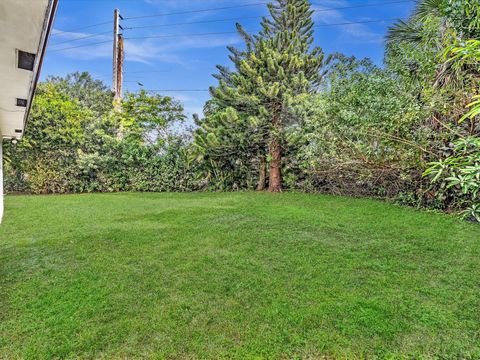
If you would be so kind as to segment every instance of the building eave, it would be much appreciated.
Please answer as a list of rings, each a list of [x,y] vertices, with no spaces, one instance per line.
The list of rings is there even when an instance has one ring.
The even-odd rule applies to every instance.
[[[48,40],[53,27],[54,20],[59,0],[33,0],[29,1],[7,0],[0,0],[0,7],[0,50],[0,138],[22,138],[28,120],[46,52]]]
[[[46,10],[44,26],[42,30],[42,35],[40,40],[39,47],[37,53],[40,56],[37,56],[36,62],[33,73],[33,77],[32,82],[30,86],[28,103],[23,122],[23,129],[26,128],[28,119],[39,80],[42,67],[47,48],[50,35],[53,28],[54,21],[59,0],[49,0],[49,4]]]

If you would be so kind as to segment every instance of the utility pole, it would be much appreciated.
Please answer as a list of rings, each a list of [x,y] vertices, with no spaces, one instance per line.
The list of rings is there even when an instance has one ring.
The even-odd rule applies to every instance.
[[[119,102],[122,98],[123,80],[123,74],[124,52],[124,40],[123,35],[118,35],[118,44],[117,65],[117,91],[116,96]]]
[[[114,100],[115,108],[119,108],[122,96],[123,74],[123,70],[124,48],[123,38],[119,31],[122,27],[119,23],[122,18],[120,14],[118,9],[114,9],[114,20],[113,43],[112,82],[112,90],[114,93]]]
[[[113,40],[113,51],[112,84],[112,90],[115,94],[116,96],[117,90],[117,65],[118,45],[119,23],[119,10],[115,8],[114,13],[114,19]]]

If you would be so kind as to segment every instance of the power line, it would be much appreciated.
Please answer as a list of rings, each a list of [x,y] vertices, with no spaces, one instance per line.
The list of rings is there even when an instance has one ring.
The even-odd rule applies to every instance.
[[[250,17],[236,18],[231,18],[197,21],[173,23],[169,24],[158,24],[139,26],[135,26],[124,28],[127,30],[142,29],[159,27],[187,25],[209,23],[255,19],[261,18],[264,16],[248,16]],[[357,5],[320,9],[315,9],[316,12],[325,12],[346,9],[363,8],[381,6],[411,2],[413,0],[398,0],[389,2]],[[265,4],[266,3],[254,3],[250,4],[206,9],[161,14],[153,15],[146,15],[145,17],[152,17],[168,15],[217,10],[229,9],[241,7],[254,6]],[[58,45],[100,36],[108,33],[111,31],[106,31],[80,37],[75,39],[67,40],[51,45]],[[178,36],[176,35],[159,35],[161,36],[137,37],[125,38],[127,39],[169,38]],[[232,34],[235,32],[220,32],[216,33],[194,34],[181,35],[184,36],[204,36],[218,34]],[[377,21],[367,21],[363,22],[357,22],[334,24],[322,24],[321,27],[328,26],[348,25],[356,23],[372,23]],[[76,30],[102,25],[107,23],[111,23],[111,21],[88,25]],[[138,19],[143,17],[125,17],[124,20],[133,19]],[[70,47],[72,48],[58,49],[53,50],[55,51],[65,50],[77,47]],[[81,46],[97,45],[97,43],[92,44],[86,44]],[[63,31],[63,33],[67,33],[67,31]]]
[[[141,81],[137,80],[125,80],[122,82],[127,83],[134,83],[142,87],[144,86],[142,82],[141,84]]]
[[[181,15],[185,14],[205,12],[212,11],[218,11],[230,9],[250,7],[254,6],[265,5],[268,3],[266,2],[261,2],[257,3],[245,4],[242,5],[228,6],[212,8],[193,10],[175,12],[156,14],[148,15],[144,15],[129,17],[124,17],[124,20],[128,20],[148,18],[166,16],[177,15]]]
[[[50,45],[53,46],[54,46],[66,43],[73,42],[86,39],[100,36],[111,33],[111,30],[108,30],[108,31],[97,33],[92,34],[76,38],[68,40],[63,41],[61,42],[57,42]]]
[[[123,73],[125,76],[133,74],[143,74],[160,73],[164,73],[171,72],[171,70],[153,70],[151,71],[148,70],[144,71],[123,71]],[[112,75],[111,71],[110,73],[106,73],[101,75],[94,75],[97,77],[103,77],[112,76]]]
[[[235,34],[239,33],[236,31],[227,31],[223,32],[214,32],[200,33],[178,34],[152,35],[145,36],[129,37],[125,37],[125,40],[152,39],[159,38],[170,38],[190,36],[207,36],[216,35]],[[395,18],[390,19],[370,20],[363,21],[349,22],[335,23],[316,25],[315,24],[314,28],[322,27],[337,26],[345,26],[357,24],[378,23],[378,22],[391,21],[398,20]]]
[[[128,37],[123,38],[126,40],[153,39],[164,38],[190,37],[199,36],[205,36],[233,34],[238,34],[238,31],[226,31],[222,32],[195,33],[181,34],[176,34],[154,35],[144,36]],[[358,24],[377,23],[387,21],[393,21],[398,19],[394,18],[392,19],[388,19],[372,20],[352,22],[335,23],[316,25],[315,24],[314,28],[335,26],[345,26]],[[71,47],[50,50],[51,52],[55,52],[73,49],[82,47],[93,46],[97,45],[111,42],[111,40],[106,40],[108,41],[104,41],[87,44],[80,45]]]
[[[175,15],[193,13],[212,11],[224,10],[226,9],[241,8],[253,6],[266,5],[267,3],[264,2],[260,3],[256,3],[224,7],[213,8],[194,10],[169,13],[156,14],[139,16],[131,17],[124,17],[124,20],[128,20],[148,18]],[[320,9],[314,9],[315,12],[325,12],[329,11],[350,9],[359,8],[365,8],[369,7],[384,6],[393,4],[408,3],[414,0],[399,0],[397,1],[393,1],[380,3],[376,3],[357,5],[339,7]],[[173,25],[179,25],[190,24],[188,23],[181,23],[177,24],[170,24]],[[221,20],[212,20],[212,22],[219,21],[223,21]],[[258,16],[255,18],[261,18],[264,16]],[[160,26],[170,26],[166,24]]]
[[[125,37],[124,40],[154,39],[163,38],[171,38],[184,37],[205,36],[233,34],[238,34],[238,31],[225,31],[221,32],[194,33],[180,34],[175,34],[155,35],[141,36]],[[314,28],[326,27],[335,26],[345,26],[359,24],[377,23],[387,21],[392,21],[399,20],[396,18],[389,19],[371,20],[350,22],[334,23],[315,25]],[[111,40],[106,40],[108,41],[104,41],[70,47],[50,50],[52,52],[68,50],[82,47],[93,46],[97,45],[111,42]],[[95,34],[96,36],[102,34]],[[407,2],[403,0],[402,2]]]
[[[151,73],[163,73],[170,72],[170,70],[160,70],[156,71],[128,71],[123,73],[127,75],[130,74],[134,74]]]
[[[93,46],[101,44],[109,43],[113,41],[111,40],[106,40],[108,41],[104,41],[93,43],[85,44],[71,47],[56,49],[50,50],[50,52],[55,52],[67,50],[83,47],[89,46]]]
[[[209,20],[190,22],[179,23],[167,24],[158,24],[142,26],[134,27],[129,27],[123,28],[126,30],[144,29],[148,28],[163,27],[167,26],[186,25],[206,23],[217,22],[234,21],[250,19],[255,19],[260,18],[257,16],[251,16],[253,17],[235,18]],[[397,20],[397,18],[392,19],[374,20],[364,21],[352,22],[336,23],[316,25],[314,27],[334,26],[341,25],[359,24],[366,23],[371,23],[384,21]]]
[[[335,23],[315,25],[314,28],[324,27],[335,26],[341,26],[345,25],[345,26],[357,24],[361,24],[376,23],[388,21],[395,21],[399,19],[397,18],[392,18],[388,19],[373,20],[359,21],[351,22]]]
[[[143,89],[147,92],[207,92],[210,90],[208,89],[152,89]]]
[[[400,0],[396,1],[387,2],[379,3],[374,3],[368,4],[356,5],[340,7],[333,8],[317,9],[313,10],[316,12],[326,12],[334,10],[341,10],[359,8],[363,8],[381,6],[389,5],[393,4],[408,3],[414,1],[412,0]]]
[[[222,22],[231,21],[235,21],[251,19],[257,19],[263,17],[261,16],[249,16],[251,17],[233,18],[218,19],[208,20],[197,21],[185,22],[176,23],[162,24],[157,24],[140,26],[126,27],[123,29],[128,30],[143,29],[161,27],[171,26],[188,25],[200,24],[209,23]]]
[[[156,35],[147,36],[129,37],[125,37],[125,40],[150,39],[161,38],[168,38],[181,37],[190,36],[188,37],[197,36],[207,36],[216,35],[233,34],[237,34],[237,31],[226,31],[224,32],[218,32],[200,33],[178,34]]]
[[[230,9],[241,8],[264,5],[269,4],[266,2],[260,2],[256,3],[246,4],[240,5],[211,8],[174,12],[158,14],[128,17],[124,17],[123,20],[129,20],[147,18],[194,13],[202,12],[226,10]],[[382,6],[393,4],[406,3],[414,0],[400,0],[398,1],[394,1],[381,3],[377,3],[358,5],[321,9],[314,9],[315,12],[322,12],[336,10]],[[106,21],[92,24],[69,30],[57,30],[51,35],[54,36],[64,33],[70,33],[112,23],[111,19],[110,21]],[[199,21],[197,22],[192,22],[156,25],[151,26],[167,26],[186,25],[206,22],[208,21]],[[236,20],[234,19],[219,19],[217,20],[209,20],[208,22],[215,22],[231,20]],[[256,18],[260,18],[263,16],[252,17],[244,17],[243,19]],[[134,28],[147,28],[142,26]],[[106,32],[98,34],[105,34]]]
[[[104,21],[106,22],[102,22],[89,25],[74,29],[70,30],[55,30],[55,31],[52,35],[52,36],[63,33],[69,33],[90,28],[99,26],[107,24],[112,24],[112,21]]]

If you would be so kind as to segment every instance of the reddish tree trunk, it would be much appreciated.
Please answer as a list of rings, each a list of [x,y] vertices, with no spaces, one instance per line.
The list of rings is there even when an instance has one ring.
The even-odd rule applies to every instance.
[[[263,191],[265,190],[266,174],[266,161],[265,156],[261,156],[260,159],[259,178],[257,186],[257,191]]]
[[[271,160],[270,160],[269,183],[269,192],[282,192],[281,164],[282,157],[281,150],[281,146],[278,140],[274,139],[270,141],[269,151]]]

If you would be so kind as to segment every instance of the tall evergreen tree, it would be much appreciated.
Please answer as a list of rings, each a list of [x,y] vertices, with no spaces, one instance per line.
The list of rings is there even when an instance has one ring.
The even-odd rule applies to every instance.
[[[282,176],[281,172],[282,158],[286,144],[285,139],[285,131],[289,125],[299,121],[293,109],[296,103],[309,93],[316,91],[322,79],[321,69],[323,65],[323,51],[318,47],[312,47],[313,39],[313,31],[312,10],[308,0],[276,0],[268,5],[270,17],[261,19],[262,30],[256,35],[250,37],[238,23],[237,28],[246,43],[246,48],[243,52],[230,47],[231,54],[230,58],[236,68],[233,72],[225,68],[219,68],[219,86],[211,89],[212,96],[223,107],[234,107],[238,112],[257,117],[259,126],[268,125],[267,137],[269,168],[269,192],[282,192]]]
[[[265,179],[262,178],[262,164],[258,154],[265,154],[264,137],[264,131],[257,122],[255,117],[246,117],[230,107],[224,110],[215,108],[215,104],[208,102],[204,110],[206,116],[202,119],[195,118],[198,127],[194,133],[194,143],[191,149],[191,159],[196,162],[201,170],[200,177],[208,181],[202,185],[215,190],[242,189],[250,189],[256,185],[258,190],[264,190]]]

